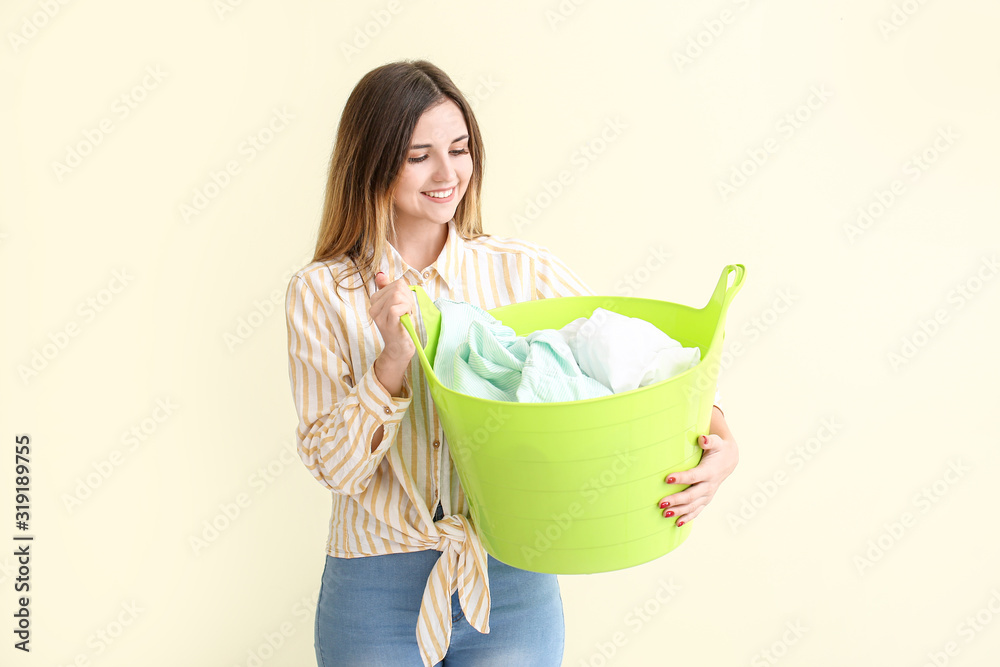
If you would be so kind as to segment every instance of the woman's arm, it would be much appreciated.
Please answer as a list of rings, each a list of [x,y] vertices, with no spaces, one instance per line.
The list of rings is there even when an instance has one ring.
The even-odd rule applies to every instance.
[[[729,440],[733,438],[732,434],[725,419],[724,415],[721,409],[718,405],[714,405],[710,424],[709,433],[718,435],[724,440]]]
[[[367,487],[393,439],[411,399],[409,387],[403,382],[398,397],[392,396],[376,374],[374,364],[359,377],[355,377],[334,331],[333,323],[318,292],[302,276],[293,276],[286,292],[286,318],[288,337],[289,374],[299,425],[296,431],[297,448],[301,459],[314,477],[325,487],[333,492],[348,495],[359,493]]]

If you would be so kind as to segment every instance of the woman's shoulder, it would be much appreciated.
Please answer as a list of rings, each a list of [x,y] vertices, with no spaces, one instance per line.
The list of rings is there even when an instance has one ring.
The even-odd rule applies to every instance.
[[[491,235],[479,237],[466,242],[467,248],[475,252],[528,255],[533,258],[542,257],[549,253],[549,248],[537,242],[522,237]]]
[[[360,288],[362,284],[359,273],[355,271],[353,262],[345,256],[330,259],[313,261],[293,273],[290,279],[290,287],[300,281],[310,288],[316,293],[324,296],[333,294],[340,290]]]

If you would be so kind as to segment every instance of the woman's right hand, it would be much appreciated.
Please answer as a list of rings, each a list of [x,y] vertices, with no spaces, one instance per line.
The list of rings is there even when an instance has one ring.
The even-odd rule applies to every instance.
[[[403,278],[390,282],[386,274],[380,272],[375,276],[376,290],[370,301],[369,314],[374,321],[382,336],[384,347],[379,357],[392,371],[404,372],[416,350],[414,342],[400,320],[402,314],[409,313],[412,319],[416,317],[413,293]]]

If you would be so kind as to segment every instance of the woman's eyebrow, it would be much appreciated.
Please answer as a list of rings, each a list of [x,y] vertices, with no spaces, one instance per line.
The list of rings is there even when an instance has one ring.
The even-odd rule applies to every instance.
[[[432,147],[432,144],[421,144],[417,145],[413,145],[409,148],[412,150],[419,149],[428,148]],[[469,138],[469,134],[465,134],[453,140],[451,143],[455,143],[465,139]]]

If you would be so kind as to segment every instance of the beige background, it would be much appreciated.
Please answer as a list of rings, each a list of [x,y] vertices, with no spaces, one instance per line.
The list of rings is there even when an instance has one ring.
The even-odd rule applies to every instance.
[[[474,101],[486,144],[485,227],[492,234],[526,237],[549,246],[601,294],[620,294],[627,276],[639,281],[633,294],[702,306],[726,263],[746,264],[746,283],[730,309],[721,390],[742,460],[679,550],[651,563],[615,573],[560,577],[567,627],[564,665],[924,665],[991,665],[1000,653],[1000,549],[994,516],[998,472],[996,414],[998,252],[998,6],[993,2],[579,2],[198,2],[146,3],[101,1],[61,4],[17,1],[3,3],[0,265],[3,294],[3,440],[0,515],[13,517],[13,438],[32,436],[32,654],[12,650],[13,521],[0,529],[0,580],[4,665],[228,666],[313,664],[313,613],[324,556],[330,498],[294,455],[295,415],[288,382],[283,297],[289,276],[311,258],[335,128],[348,93],[365,72],[390,60],[425,57],[446,70]],[[230,160],[241,170],[188,222],[181,212]],[[514,222],[564,168],[573,181],[525,226]],[[294,116],[252,157],[240,148],[249,135],[265,132],[276,108]],[[68,174],[56,169],[89,136],[103,138]],[[861,206],[878,212],[879,198],[891,203],[867,227],[849,237]],[[742,167],[751,175],[725,197],[718,187]],[[670,255],[666,264],[646,273],[654,249]],[[211,540],[205,530],[213,520],[225,527]],[[771,149],[760,167],[743,161]],[[916,352],[894,365],[908,340]],[[657,600],[662,579],[676,589]],[[603,149],[582,163],[580,148]],[[121,117],[122,94],[136,107]]]

